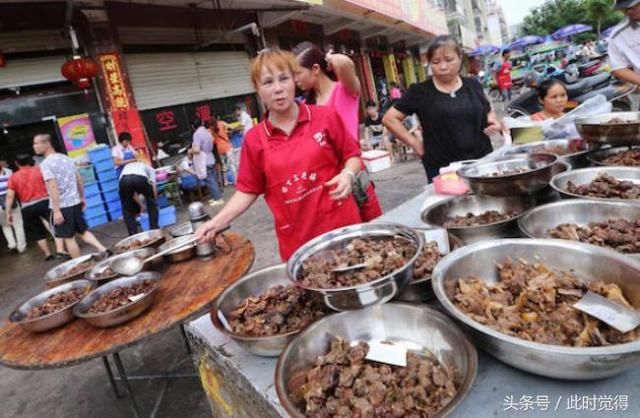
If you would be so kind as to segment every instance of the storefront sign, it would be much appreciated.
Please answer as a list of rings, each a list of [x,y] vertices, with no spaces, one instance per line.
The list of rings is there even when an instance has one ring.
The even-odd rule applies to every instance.
[[[122,132],[129,132],[132,137],[132,144],[135,149],[142,150],[146,157],[147,161],[149,161],[149,157],[145,141],[145,136],[139,112],[135,109],[127,109],[125,110],[113,110],[111,114],[115,130],[118,134]]]
[[[118,55],[114,54],[102,54],[99,56],[100,60],[101,71],[104,78],[104,82],[109,100],[111,109],[114,110],[129,109],[130,105],[128,97],[128,92],[122,76],[121,66],[119,60]]]
[[[96,142],[90,119],[89,114],[85,113],[59,118],[57,121],[69,157],[73,158],[85,155],[87,150],[95,146]]]
[[[354,4],[363,8],[369,9],[384,15],[400,20],[425,31],[436,35],[448,33],[445,14],[435,9],[424,0],[347,0],[348,3]]]

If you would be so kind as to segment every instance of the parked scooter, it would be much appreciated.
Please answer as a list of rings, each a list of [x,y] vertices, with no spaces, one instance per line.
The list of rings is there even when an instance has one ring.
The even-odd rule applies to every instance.
[[[632,103],[629,96],[636,88],[636,86],[615,81],[609,73],[602,73],[589,77],[580,79],[576,82],[571,84],[565,84],[567,89],[569,101],[567,106],[567,110],[571,110],[581,103],[590,98],[600,94],[605,96],[607,100],[613,104],[613,111],[631,111]],[[510,117],[527,116],[542,110],[542,106],[538,99],[536,88],[543,80],[537,73],[531,72],[527,77],[526,83],[529,89],[513,100],[507,105],[506,110]]]

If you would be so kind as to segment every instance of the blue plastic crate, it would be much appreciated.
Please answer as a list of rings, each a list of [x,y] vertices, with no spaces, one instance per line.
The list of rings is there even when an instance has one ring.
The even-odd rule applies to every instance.
[[[92,183],[86,182],[88,183],[84,183],[84,193],[87,198],[92,196],[99,195],[100,195],[100,188],[98,183],[96,182],[90,182]]]
[[[163,227],[175,224],[176,222],[176,210],[175,206],[168,206],[170,207],[163,208],[159,210],[159,219],[158,221],[159,227]],[[138,221],[144,232],[150,229],[148,213],[144,213],[139,216]]]
[[[97,172],[97,176],[100,183],[104,183],[109,182],[113,180],[117,180],[117,175],[115,169],[112,170],[102,171]]]
[[[119,183],[117,179],[107,181],[103,182],[100,183],[100,189],[104,192],[108,192],[117,191],[119,188]]]
[[[104,201],[102,196],[99,192],[97,195],[88,195],[90,196],[85,195],[86,204],[87,208],[96,206],[100,205],[104,206]]]
[[[121,202],[118,198],[117,200],[114,200],[106,201],[107,210],[110,212],[118,210],[118,211],[122,211]]]
[[[112,170],[116,168],[115,167],[113,161],[110,156],[110,158],[108,159],[97,161],[95,161],[94,164],[95,171],[99,172],[108,170]]]
[[[106,212],[103,213],[95,216],[89,217],[85,215],[85,219],[89,228],[91,228],[108,223],[109,220]]]
[[[156,202],[158,207],[161,208],[165,208],[171,205],[166,195],[159,195]]]
[[[111,211],[110,209],[109,213],[109,217],[111,221],[122,219],[122,212],[121,210],[117,210]]]
[[[102,194],[104,198],[104,201],[107,202],[116,200],[120,200],[119,193],[116,189],[115,191],[107,192],[103,192]]]
[[[106,210],[103,202],[101,200],[99,204],[92,205],[88,205],[85,209],[83,213],[86,219],[87,218],[88,218],[106,214]]]
[[[90,161],[94,162],[101,161],[108,159],[111,159],[111,150],[107,145],[102,144],[95,147],[87,151]]]
[[[96,178],[94,170],[93,165],[87,165],[89,166],[78,167],[78,171],[80,175],[83,180],[83,182],[88,183],[95,182]]]

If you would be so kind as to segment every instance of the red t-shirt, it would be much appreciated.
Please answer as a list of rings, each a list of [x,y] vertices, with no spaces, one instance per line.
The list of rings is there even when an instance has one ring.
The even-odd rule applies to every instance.
[[[27,166],[21,168],[12,175],[9,179],[8,188],[15,192],[21,203],[26,203],[48,197],[48,193],[45,184],[40,168],[35,166]]]
[[[305,125],[310,123],[309,132],[317,132],[324,131],[326,140],[332,147],[340,164],[343,165],[349,158],[360,156],[360,149],[347,130],[341,118],[332,107],[308,105],[299,103],[300,109],[297,122],[290,136],[274,126],[266,119],[264,123],[259,124],[248,131],[245,137],[241,153],[239,170],[236,189],[244,193],[261,194],[265,193],[266,179],[263,145],[258,135],[258,129],[266,129],[269,140],[275,144],[288,141],[300,140],[305,132]]]

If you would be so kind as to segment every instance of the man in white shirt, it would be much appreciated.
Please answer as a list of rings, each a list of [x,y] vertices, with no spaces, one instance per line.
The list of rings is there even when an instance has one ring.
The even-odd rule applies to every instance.
[[[231,138],[232,149],[227,154],[227,158],[229,167],[234,177],[234,181],[237,176],[241,151],[241,147],[245,136],[249,130],[253,127],[253,121],[250,115],[246,112],[241,104],[237,104],[234,108],[235,115],[241,126],[235,130],[243,133],[240,141],[235,141],[233,138],[237,136]]]
[[[615,8],[623,11],[628,18],[624,20],[613,29],[612,34],[608,41],[609,47],[609,55],[612,71],[615,77],[627,82],[640,85],[640,0],[616,0]]]
[[[138,194],[145,196],[146,207],[149,217],[149,221],[150,229],[157,229],[159,215],[156,201],[157,197],[156,180],[155,171],[148,165],[141,161],[127,163],[123,168],[119,181],[119,193],[122,205],[124,221],[129,235],[137,234],[138,230],[135,218],[139,211],[139,206],[134,197]]]

